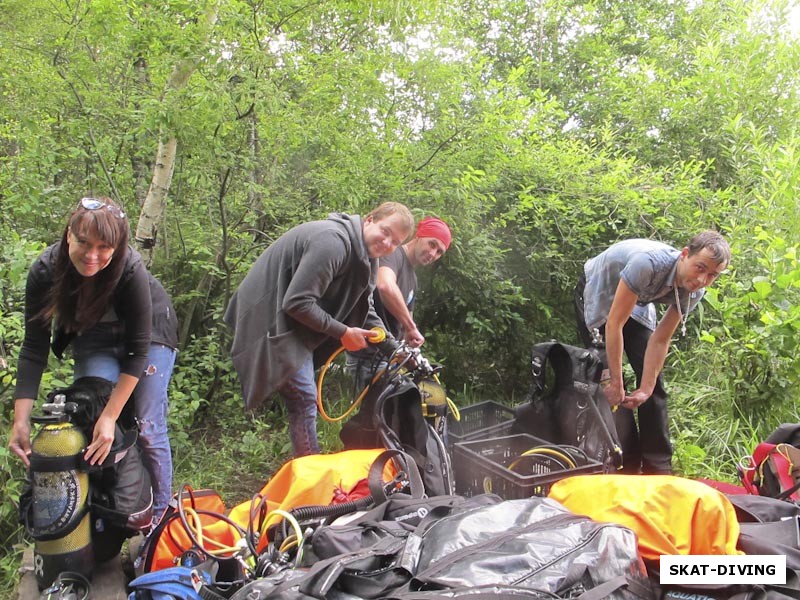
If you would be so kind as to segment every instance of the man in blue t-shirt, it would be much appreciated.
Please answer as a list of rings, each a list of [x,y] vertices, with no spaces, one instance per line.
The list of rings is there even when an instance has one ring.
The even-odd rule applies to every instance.
[[[660,375],[675,330],[681,325],[684,336],[686,317],[701,300],[705,288],[712,284],[729,263],[731,254],[727,241],[716,231],[705,231],[695,236],[681,251],[655,240],[635,239],[618,242],[587,262],[575,290],[576,315],[579,334],[585,345],[604,347],[610,378],[605,390],[608,401],[616,410],[615,420],[623,451],[624,471],[632,473],[671,474],[672,470],[667,410],[667,395]],[[631,394],[626,393],[622,372],[623,348],[637,377],[637,387]],[[667,310],[657,323],[654,304],[667,305]],[[634,409],[638,414],[638,429]]]

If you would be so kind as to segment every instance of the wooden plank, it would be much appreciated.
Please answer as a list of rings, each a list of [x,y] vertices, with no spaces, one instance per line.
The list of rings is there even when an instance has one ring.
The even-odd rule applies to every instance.
[[[98,600],[127,600],[128,596],[126,588],[128,580],[123,570],[120,555],[111,560],[96,566],[91,578],[91,587],[90,598]],[[17,600],[39,600],[41,593],[38,588],[33,570],[33,546],[31,545],[25,550],[20,571],[21,575],[18,591]]]

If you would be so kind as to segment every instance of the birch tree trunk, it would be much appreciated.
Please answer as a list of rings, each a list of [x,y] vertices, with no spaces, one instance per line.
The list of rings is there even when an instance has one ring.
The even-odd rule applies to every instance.
[[[151,183],[140,213],[135,238],[140,251],[147,267],[151,264],[158,231],[158,226],[162,219],[166,208],[166,199],[170,187],[177,150],[177,138],[173,136],[165,140],[159,140],[158,148]]]
[[[151,265],[157,239],[158,229],[166,211],[166,203],[174,169],[178,143],[177,137],[162,129],[159,133],[159,142],[150,186],[142,206],[135,234],[135,239],[147,267]],[[181,60],[173,70],[167,82],[164,97],[171,91],[177,91],[184,87],[195,70],[202,54],[199,48],[194,57]],[[207,43],[218,17],[219,3],[214,3],[205,14],[204,22],[206,29],[202,42]]]

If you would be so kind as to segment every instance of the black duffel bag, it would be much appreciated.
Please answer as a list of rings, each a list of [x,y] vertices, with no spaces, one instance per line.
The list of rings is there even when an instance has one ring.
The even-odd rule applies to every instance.
[[[432,508],[413,530],[404,534],[395,526],[386,536],[375,536],[375,523],[370,533],[368,547],[315,562],[306,573],[291,570],[247,584],[233,596],[233,600],[246,600],[253,597],[274,600],[349,600],[387,598],[468,598],[472,589],[481,587],[481,594],[493,589],[499,593],[494,598],[582,598],[586,600],[651,598],[651,590],[637,546],[635,533],[623,526],[599,522],[572,513],[553,500],[538,497],[497,502],[493,497],[460,501],[447,497],[441,503],[431,497]],[[366,520],[361,519],[364,526],[371,526]]]

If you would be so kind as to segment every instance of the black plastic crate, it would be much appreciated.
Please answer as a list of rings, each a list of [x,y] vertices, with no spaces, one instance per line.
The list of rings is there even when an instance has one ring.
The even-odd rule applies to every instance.
[[[460,420],[456,421],[452,414],[448,414],[448,442],[451,446],[456,443],[466,441],[485,439],[509,434],[514,420],[514,409],[494,401],[485,401],[460,408]]]
[[[558,457],[561,450],[552,451],[545,448],[557,448],[548,442],[527,434],[518,434],[503,437],[461,442],[455,445],[453,462],[455,473],[456,493],[469,496],[487,492],[494,493],[505,499],[515,499],[533,496],[545,496],[553,483],[570,476],[603,472],[603,464],[587,459],[580,460],[572,455],[568,455],[577,466],[564,468],[566,461]],[[533,448],[542,446],[546,447],[530,457],[524,457],[523,453]]]

